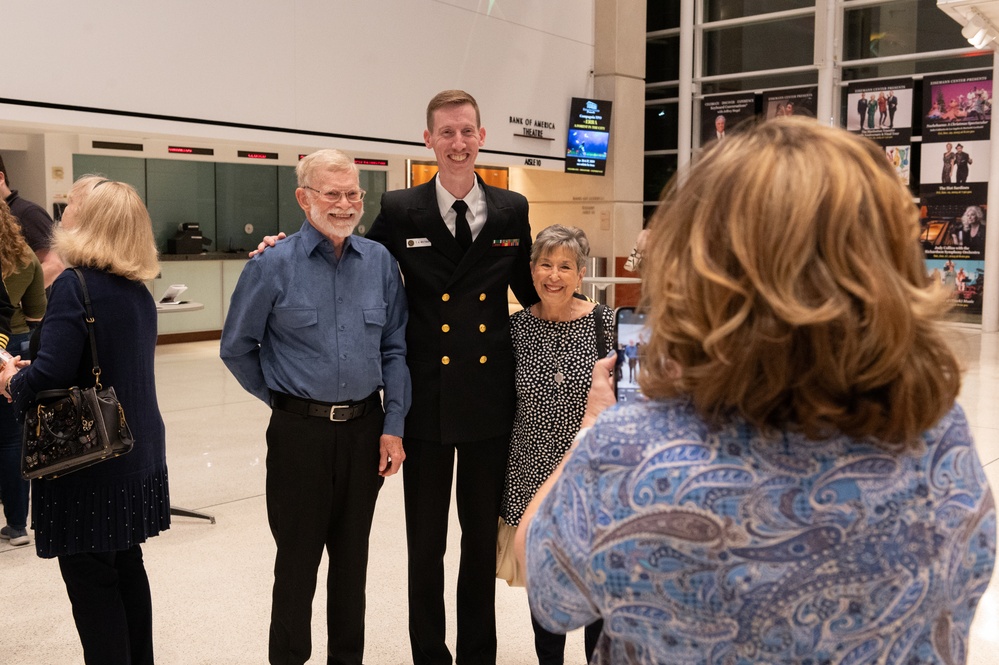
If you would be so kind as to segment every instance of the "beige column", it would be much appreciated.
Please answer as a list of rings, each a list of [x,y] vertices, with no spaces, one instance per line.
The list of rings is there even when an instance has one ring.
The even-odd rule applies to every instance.
[[[591,245],[591,256],[608,258],[608,275],[615,276],[615,259],[622,260],[627,257],[642,226],[642,211],[644,151],[644,84],[646,29],[646,8],[644,0],[595,0],[594,66],[592,98],[613,101],[607,173],[603,176],[566,174],[538,169],[510,169],[510,188],[525,195],[530,202],[530,218],[534,234],[554,223],[578,226],[586,233]],[[613,305],[613,289],[608,289],[608,304]],[[580,89],[577,96],[591,96],[591,91]]]
[[[613,257],[627,257],[642,226],[643,200],[646,23],[646,0],[595,0],[594,97],[613,101],[606,194],[609,198],[612,241],[610,249]],[[608,262],[608,273],[614,273],[613,259]]]

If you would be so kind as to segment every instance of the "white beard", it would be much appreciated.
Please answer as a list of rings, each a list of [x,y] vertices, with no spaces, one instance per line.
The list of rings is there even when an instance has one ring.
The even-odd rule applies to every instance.
[[[310,209],[310,219],[315,226],[322,233],[328,237],[342,240],[350,236],[356,227],[363,215],[363,204],[360,210],[353,211],[353,213],[349,219],[343,219],[332,221],[326,214],[322,213],[320,207],[317,203],[313,203]]]

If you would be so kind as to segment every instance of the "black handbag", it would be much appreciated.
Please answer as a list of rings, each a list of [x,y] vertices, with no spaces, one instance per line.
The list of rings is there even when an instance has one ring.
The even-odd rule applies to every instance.
[[[82,287],[87,315],[86,320],[93,362],[94,386],[84,389],[78,387],[41,391],[36,396],[36,402],[25,414],[22,441],[21,472],[25,479],[52,479],[126,453],[133,449],[134,439],[112,386],[104,388],[100,381],[100,371],[93,325],[94,319],[89,294],[83,274],[78,269],[74,269]]]

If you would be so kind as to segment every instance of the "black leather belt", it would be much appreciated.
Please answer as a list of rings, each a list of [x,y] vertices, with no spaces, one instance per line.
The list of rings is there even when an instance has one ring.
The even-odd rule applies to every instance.
[[[374,409],[376,405],[381,405],[378,390],[362,400],[345,402],[340,404],[335,404],[313,401],[277,392],[271,391],[271,407],[299,415],[322,418],[334,422],[346,422],[362,416]]]

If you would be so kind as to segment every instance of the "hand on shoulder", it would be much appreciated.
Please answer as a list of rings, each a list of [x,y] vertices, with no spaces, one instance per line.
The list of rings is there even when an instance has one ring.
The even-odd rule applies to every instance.
[[[259,244],[256,250],[252,251],[248,254],[249,258],[253,258],[255,256],[264,252],[269,247],[274,247],[278,241],[287,237],[284,232],[280,232],[275,236],[273,235],[265,236]]]

